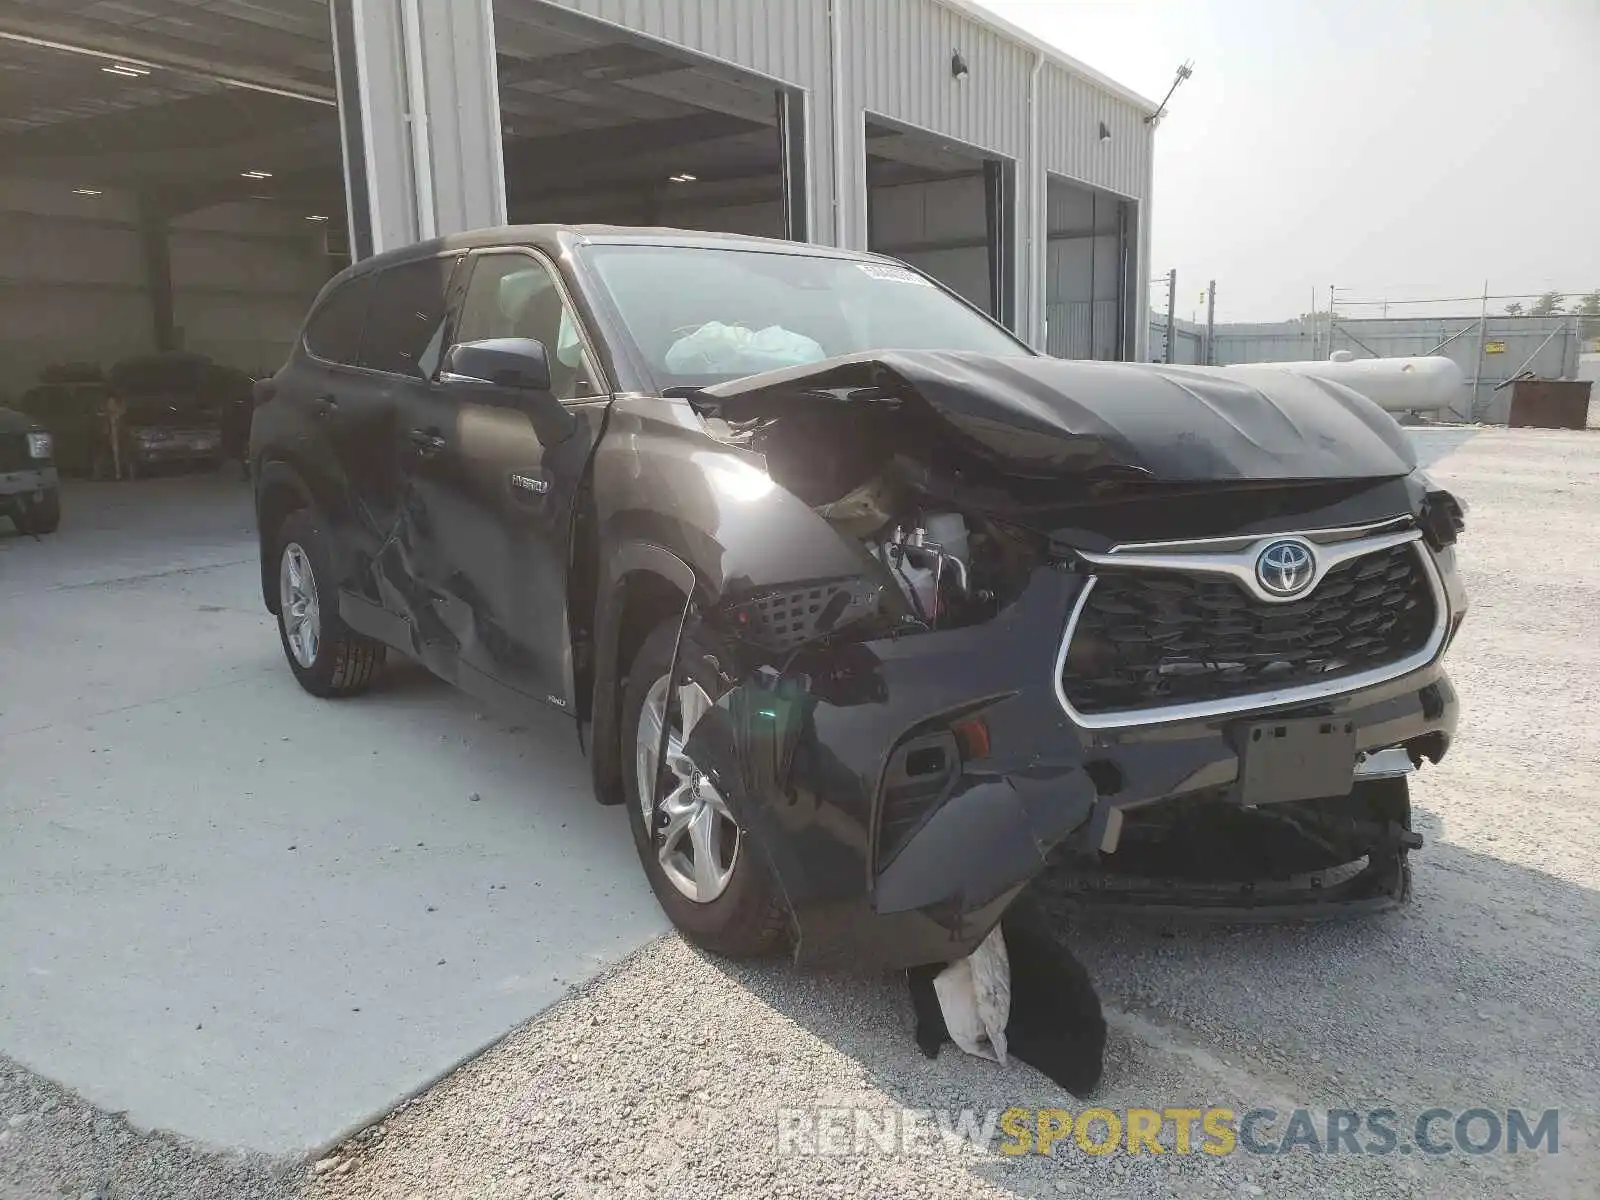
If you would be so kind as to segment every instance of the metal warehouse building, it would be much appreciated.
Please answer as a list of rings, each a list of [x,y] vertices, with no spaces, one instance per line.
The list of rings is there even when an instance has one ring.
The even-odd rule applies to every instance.
[[[7,0],[0,16],[0,392],[16,392],[50,364],[181,347],[258,374],[277,366],[319,284],[344,261],[441,233],[508,222],[597,221],[748,232],[884,251],[922,267],[1053,354],[1103,358],[1143,358],[1154,105],[964,0],[239,0]]]

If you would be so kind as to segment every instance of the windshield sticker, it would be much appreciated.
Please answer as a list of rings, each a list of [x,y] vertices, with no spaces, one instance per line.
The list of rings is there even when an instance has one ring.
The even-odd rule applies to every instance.
[[[906,283],[929,287],[935,286],[928,279],[906,268],[889,264],[871,263],[857,263],[859,269],[871,278],[892,282]]]

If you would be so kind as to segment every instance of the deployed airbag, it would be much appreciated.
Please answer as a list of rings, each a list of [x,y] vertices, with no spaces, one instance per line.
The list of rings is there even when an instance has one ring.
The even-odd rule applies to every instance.
[[[673,343],[665,355],[665,367],[674,374],[688,376],[764,372],[818,362],[826,359],[826,352],[815,340],[776,325],[754,332],[747,327],[712,321],[707,323]]]

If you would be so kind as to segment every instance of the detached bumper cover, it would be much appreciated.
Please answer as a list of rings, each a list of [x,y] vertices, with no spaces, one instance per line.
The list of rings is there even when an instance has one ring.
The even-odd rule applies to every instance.
[[[701,763],[737,764],[719,772],[718,785],[743,827],[762,849],[794,915],[801,960],[859,962],[892,968],[954,959],[971,952],[1021,890],[1050,866],[1072,862],[1093,868],[1128,811],[1177,797],[1213,794],[1237,777],[1238,758],[1226,730],[1245,713],[1121,729],[1085,729],[1074,723],[1057,699],[1053,663],[1084,576],[1043,566],[1015,602],[987,625],[805,650],[737,678],[692,736],[690,750]],[[1409,674],[1359,691],[1268,710],[1275,715],[1334,715],[1354,722],[1360,751],[1382,749],[1436,733],[1441,752],[1455,729],[1456,695],[1437,660]],[[683,652],[709,654],[725,665],[739,656],[703,626],[690,629]],[[958,750],[950,729],[978,719],[987,735]],[[947,766],[918,773],[905,765],[935,767],[942,749]]]

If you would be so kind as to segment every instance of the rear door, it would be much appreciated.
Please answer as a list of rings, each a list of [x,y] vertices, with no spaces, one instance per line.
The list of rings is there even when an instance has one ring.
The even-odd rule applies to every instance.
[[[552,377],[552,393],[533,395],[448,376],[415,393],[405,487],[419,581],[434,597],[432,613],[456,647],[461,670],[566,709],[572,702],[572,666],[567,614],[567,583],[574,501],[610,399],[556,269],[547,259],[526,249],[477,252],[471,257],[450,344],[505,336],[537,339],[548,348]]]
[[[279,377],[279,395],[298,415],[297,425],[308,432],[298,443],[304,458],[297,464],[326,508],[336,546],[348,555],[340,581],[373,598],[367,569],[388,527],[381,514],[372,512],[368,497],[389,466],[392,421],[385,409],[385,382],[360,367],[360,347],[374,290],[374,276],[369,273],[349,279],[328,294],[308,322],[304,337],[305,354],[292,359],[288,373]]]

